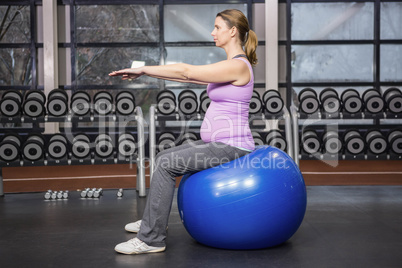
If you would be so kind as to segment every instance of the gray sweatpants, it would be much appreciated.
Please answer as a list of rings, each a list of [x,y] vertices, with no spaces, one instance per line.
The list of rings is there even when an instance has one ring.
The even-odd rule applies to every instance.
[[[154,173],[152,175],[152,180],[143,216],[140,230],[137,237],[148,245],[156,247],[165,247],[166,231],[176,183],[174,178],[188,173],[195,172],[210,168],[248,154],[248,152],[244,150],[218,142],[216,143],[205,143],[201,140],[187,144],[185,144],[162,151],[156,156]]]

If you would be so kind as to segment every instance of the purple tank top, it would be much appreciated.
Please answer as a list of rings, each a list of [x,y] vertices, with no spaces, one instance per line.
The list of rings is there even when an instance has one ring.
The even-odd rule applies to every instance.
[[[249,104],[253,93],[254,79],[252,68],[250,63],[245,58],[235,58],[246,62],[249,68],[251,75],[250,81],[245,86],[235,86],[228,82],[224,83],[210,83],[207,87],[207,93],[211,101],[211,102],[207,110],[200,130],[201,138],[204,142],[221,142],[233,146],[248,150],[254,150],[255,146],[249,125],[248,116],[249,118]]]

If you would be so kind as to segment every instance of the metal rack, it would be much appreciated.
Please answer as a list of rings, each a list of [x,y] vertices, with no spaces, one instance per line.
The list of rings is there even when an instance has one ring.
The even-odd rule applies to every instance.
[[[20,159],[15,161],[9,162],[0,161],[0,196],[4,196],[2,168],[7,167],[37,166],[64,165],[85,165],[108,164],[122,164],[136,162],[137,164],[137,191],[139,192],[139,196],[146,196],[145,181],[145,149],[144,151],[145,137],[144,130],[145,122],[141,107],[136,107],[134,111],[134,116],[123,116],[115,114],[108,116],[101,116],[92,114],[81,117],[72,116],[70,113],[65,116],[56,117],[47,115],[35,118],[25,116],[8,118],[4,117],[0,117],[0,123],[32,123],[34,129],[39,129],[39,123],[56,122],[67,122],[75,124],[81,122],[100,122],[98,121],[112,122],[121,126],[127,125],[130,122],[135,121],[137,130],[137,142],[138,146],[136,154],[129,158],[125,158],[119,157],[115,152],[112,157],[101,159],[92,154],[90,158],[77,160],[69,155],[64,159],[58,160],[51,159],[46,156],[43,160],[35,161],[28,161],[24,159]]]

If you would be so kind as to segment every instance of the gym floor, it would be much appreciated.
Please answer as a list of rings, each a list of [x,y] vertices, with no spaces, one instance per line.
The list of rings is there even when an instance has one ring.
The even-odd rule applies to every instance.
[[[118,243],[131,239],[135,236],[124,231],[124,224],[139,219],[145,205],[145,198],[138,198],[135,190],[125,190],[122,198],[116,198],[117,190],[106,190],[100,199],[81,199],[79,192],[72,192],[67,200],[45,201],[42,193],[7,194],[0,199],[0,259],[1,267],[173,267],[336,267],[402,267],[402,186],[307,186],[308,204],[305,219],[296,234],[287,242],[277,247],[260,250],[238,251],[216,249],[204,246],[195,241],[189,236],[181,223],[175,198],[169,223],[167,250],[162,253],[139,255],[124,255],[114,252],[114,246]]]

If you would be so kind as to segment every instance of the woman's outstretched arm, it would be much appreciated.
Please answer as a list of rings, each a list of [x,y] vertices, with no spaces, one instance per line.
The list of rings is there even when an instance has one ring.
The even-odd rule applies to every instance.
[[[187,83],[195,83],[200,84],[229,82],[241,85],[247,84],[250,79],[250,73],[247,64],[239,60],[226,60],[217,63],[206,65],[192,65],[181,63],[177,64],[154,66],[145,66],[137,68],[125,69],[113,72],[108,75],[113,76],[122,76],[122,80],[131,79],[135,79],[143,75],[145,75],[156,78]]]

